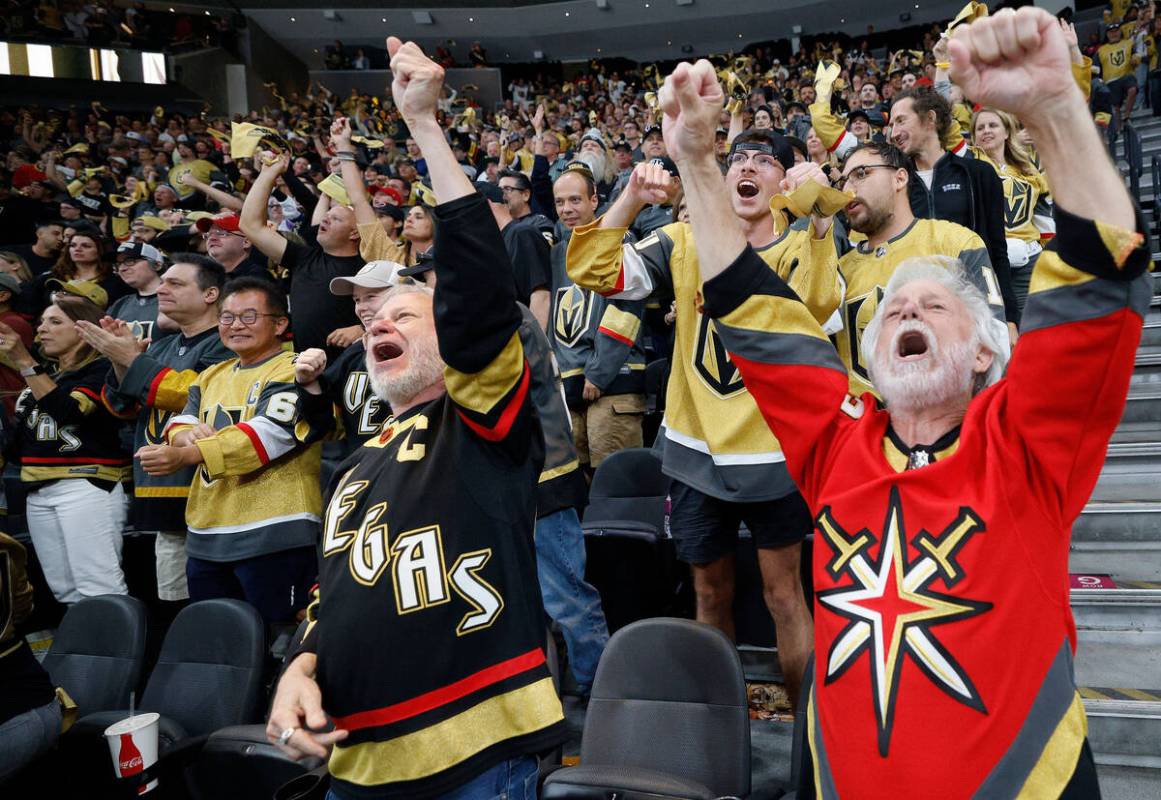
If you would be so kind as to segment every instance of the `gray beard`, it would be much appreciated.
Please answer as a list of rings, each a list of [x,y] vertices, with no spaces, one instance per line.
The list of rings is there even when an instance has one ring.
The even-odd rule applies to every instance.
[[[958,343],[941,350],[931,329],[920,322],[902,323],[895,332],[889,353],[898,353],[898,340],[903,333],[914,330],[921,330],[927,338],[930,356],[921,363],[895,363],[889,356],[885,364],[875,363],[872,371],[875,388],[888,410],[914,412],[942,405],[952,399],[970,394],[975,375],[972,368],[977,344],[973,341]]]
[[[366,368],[371,388],[376,397],[390,405],[393,410],[407,408],[418,395],[435,385],[442,383],[445,364],[439,354],[437,341],[434,336],[410,342],[408,367],[403,372],[390,377],[384,377],[377,374],[374,368],[374,356],[369,350],[366,355]]]

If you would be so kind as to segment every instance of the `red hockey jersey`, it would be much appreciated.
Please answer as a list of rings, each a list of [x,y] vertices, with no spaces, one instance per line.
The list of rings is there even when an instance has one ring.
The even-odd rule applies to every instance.
[[[973,398],[958,434],[902,456],[889,433],[889,417],[870,394],[851,398],[843,365],[809,312],[749,248],[721,275],[705,284],[705,307],[766,420],[783,446],[790,472],[817,517],[813,567],[815,590],[815,673],[808,711],[808,731],[819,798],[1058,796],[1074,772],[1088,727],[1072,670],[1076,639],[1067,579],[1070,529],[1098,479],[1109,440],[1121,416],[1151,289],[1145,236],[1072,216],[1057,207],[1058,237],[1037,263],[1019,341],[1005,378]]]

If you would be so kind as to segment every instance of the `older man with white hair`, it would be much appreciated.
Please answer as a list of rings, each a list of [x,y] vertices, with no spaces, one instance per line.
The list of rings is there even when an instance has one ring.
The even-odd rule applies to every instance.
[[[1072,674],[1076,632],[1068,601],[1069,531],[1097,480],[1110,436],[1121,416],[1150,293],[1145,229],[1070,77],[1068,49],[1054,17],[1028,6],[958,27],[950,44],[953,78],[974,101],[1020,115],[1035,141],[1057,204],[1058,235],[1036,265],[1021,335],[1004,377],[1004,331],[958,268],[931,257],[899,265],[863,341],[885,408],[870,395],[851,397],[844,367],[808,310],[747,243],[733,213],[713,155],[713,135],[724,96],[710,64],[679,65],[661,92],[669,150],[682,170],[704,286],[705,308],[783,450],[792,475],[815,514],[815,682],[807,697],[809,756],[799,797],[1100,797],[1084,711]]]
[[[435,117],[444,72],[414,44],[388,38],[395,104],[427,159],[436,197],[435,289],[410,285],[392,288],[366,333],[367,373],[377,395],[390,405],[392,415],[359,452],[339,468],[325,515],[319,562],[319,599],[310,612],[311,626],[280,679],[266,734],[292,757],[330,755],[331,797],[342,800],[370,797],[504,797],[515,800],[535,797],[537,755],[564,741],[564,715],[546,664],[544,611],[538,587],[533,537],[537,481],[544,459],[544,445],[532,399],[531,371],[520,334],[522,317],[503,240],[486,202],[459,167]],[[335,730],[324,733],[329,713]]]

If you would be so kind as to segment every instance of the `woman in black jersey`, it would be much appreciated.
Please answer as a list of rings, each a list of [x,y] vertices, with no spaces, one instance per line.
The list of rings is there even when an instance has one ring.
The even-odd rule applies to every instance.
[[[91,595],[128,593],[119,561],[126,506],[122,482],[131,468],[130,455],[120,447],[119,422],[104,406],[99,396],[111,364],[81,340],[75,324],[78,319],[99,324],[104,310],[87,299],[58,291],[43,314],[37,330],[44,355],[56,364],[51,372],[40,365],[10,328],[0,324],[0,356],[17,368],[28,385],[18,399],[13,427],[6,435],[6,456],[20,466],[22,481],[27,491],[27,515],[30,534],[49,586],[59,601],[71,604]]]

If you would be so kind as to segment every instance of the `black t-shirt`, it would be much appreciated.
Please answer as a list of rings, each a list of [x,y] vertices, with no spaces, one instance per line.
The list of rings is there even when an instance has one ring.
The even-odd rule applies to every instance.
[[[341,348],[327,347],[326,338],[334,330],[359,324],[351,297],[331,295],[329,288],[330,281],[336,277],[351,277],[366,263],[360,256],[330,256],[317,246],[309,247],[289,240],[280,264],[290,272],[290,301],[295,350],[299,352],[309,348],[325,348],[329,359],[334,359],[342,353]]]
[[[29,244],[27,245],[18,245],[10,247],[9,251],[21,256],[26,262],[31,272],[34,276],[49,272],[60,256],[58,255],[43,257],[35,253],[32,249],[33,245]]]
[[[511,260],[516,287],[517,300],[528,306],[533,289],[551,287],[550,246],[545,237],[532,225],[521,222],[514,222],[507,225],[502,232],[503,240]]]
[[[259,252],[253,250],[247,257],[232,269],[227,269],[226,281],[242,277],[254,277],[261,278],[274,282],[274,277],[269,271],[267,258]]]
[[[14,194],[0,202],[0,245],[8,249],[8,245],[35,242],[35,226],[38,221],[52,219],[59,217],[59,203],[43,203],[21,195]]]

